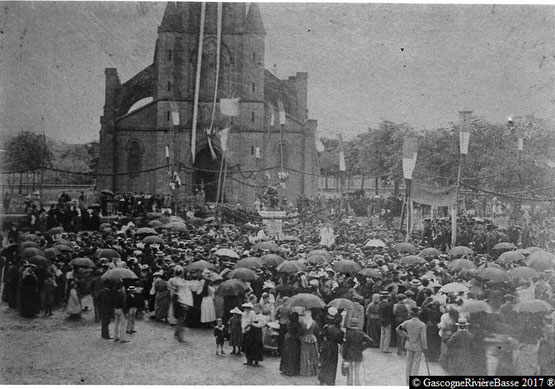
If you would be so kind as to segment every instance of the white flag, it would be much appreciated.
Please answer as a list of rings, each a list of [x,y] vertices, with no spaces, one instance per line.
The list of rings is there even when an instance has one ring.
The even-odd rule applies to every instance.
[[[220,99],[220,108],[221,114],[229,116],[239,116],[239,98],[232,98],[230,99]]]
[[[269,106],[270,114],[270,126],[274,126],[275,124],[275,119],[274,106],[270,104]]]
[[[222,130],[219,131],[220,142],[223,153],[227,151],[227,142],[230,129],[231,128],[227,127]]]
[[[255,155],[256,159],[260,159],[260,149],[261,148],[257,147],[255,149]]]
[[[171,102],[170,104],[171,114],[171,119],[172,125],[178,126],[180,123],[180,119],[179,112],[178,108],[175,103]]]

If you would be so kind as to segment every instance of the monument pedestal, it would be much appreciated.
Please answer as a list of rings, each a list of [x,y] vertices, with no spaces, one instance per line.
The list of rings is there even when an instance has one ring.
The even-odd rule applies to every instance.
[[[265,228],[266,235],[270,238],[275,238],[280,239],[283,235],[282,228],[282,224],[283,220],[286,216],[286,212],[279,210],[265,210],[263,211],[259,211],[259,215],[262,217]]]

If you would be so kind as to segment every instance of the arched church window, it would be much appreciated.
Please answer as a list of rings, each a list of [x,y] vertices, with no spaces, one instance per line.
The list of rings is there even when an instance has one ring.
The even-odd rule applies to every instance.
[[[143,169],[143,148],[141,142],[135,139],[129,142],[127,148],[127,170],[129,174],[130,178],[134,178],[138,177],[140,173]]]

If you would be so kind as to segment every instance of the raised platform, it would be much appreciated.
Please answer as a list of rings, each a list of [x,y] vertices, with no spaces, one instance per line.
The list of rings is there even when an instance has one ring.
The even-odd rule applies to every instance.
[[[266,235],[271,238],[281,238],[283,234],[282,227],[282,221],[286,216],[286,212],[279,210],[266,210],[262,211],[259,211],[259,215],[262,217],[265,228]]]

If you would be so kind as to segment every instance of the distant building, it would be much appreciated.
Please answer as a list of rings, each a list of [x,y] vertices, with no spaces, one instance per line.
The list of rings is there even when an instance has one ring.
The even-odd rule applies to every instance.
[[[98,189],[110,189],[116,192],[131,192],[170,193],[171,174],[166,166],[166,146],[169,146],[170,159],[183,185],[176,190],[177,197],[184,197],[191,194],[202,185],[208,201],[215,201],[221,150],[219,140],[215,136],[213,144],[218,158],[212,159],[205,130],[210,127],[215,87],[217,41],[217,3],[206,3],[199,105],[196,136],[196,154],[194,162],[191,154],[192,123],[200,24],[201,3],[180,3],[167,5],[158,33],[153,63],[126,82],[121,83],[116,68],[106,68],[106,94],[100,133],[100,153],[97,174]],[[315,149],[316,120],[308,120],[307,99],[308,73],[299,73],[285,80],[280,80],[264,68],[265,31],[257,3],[223,3],[223,9],[218,102],[220,98],[240,98],[238,117],[221,116],[218,103],[213,127],[219,130],[231,124],[226,162],[229,175],[226,181],[225,197],[228,202],[250,205],[254,202],[256,193],[263,193],[265,185],[279,183],[278,174],[282,165],[288,174],[285,188],[279,195],[294,198],[299,194],[312,195],[318,191],[317,153]],[[286,122],[280,135],[278,101],[284,102]],[[180,118],[178,126],[172,124],[172,108],[178,110]],[[271,126],[271,106],[274,110],[275,124]]]

